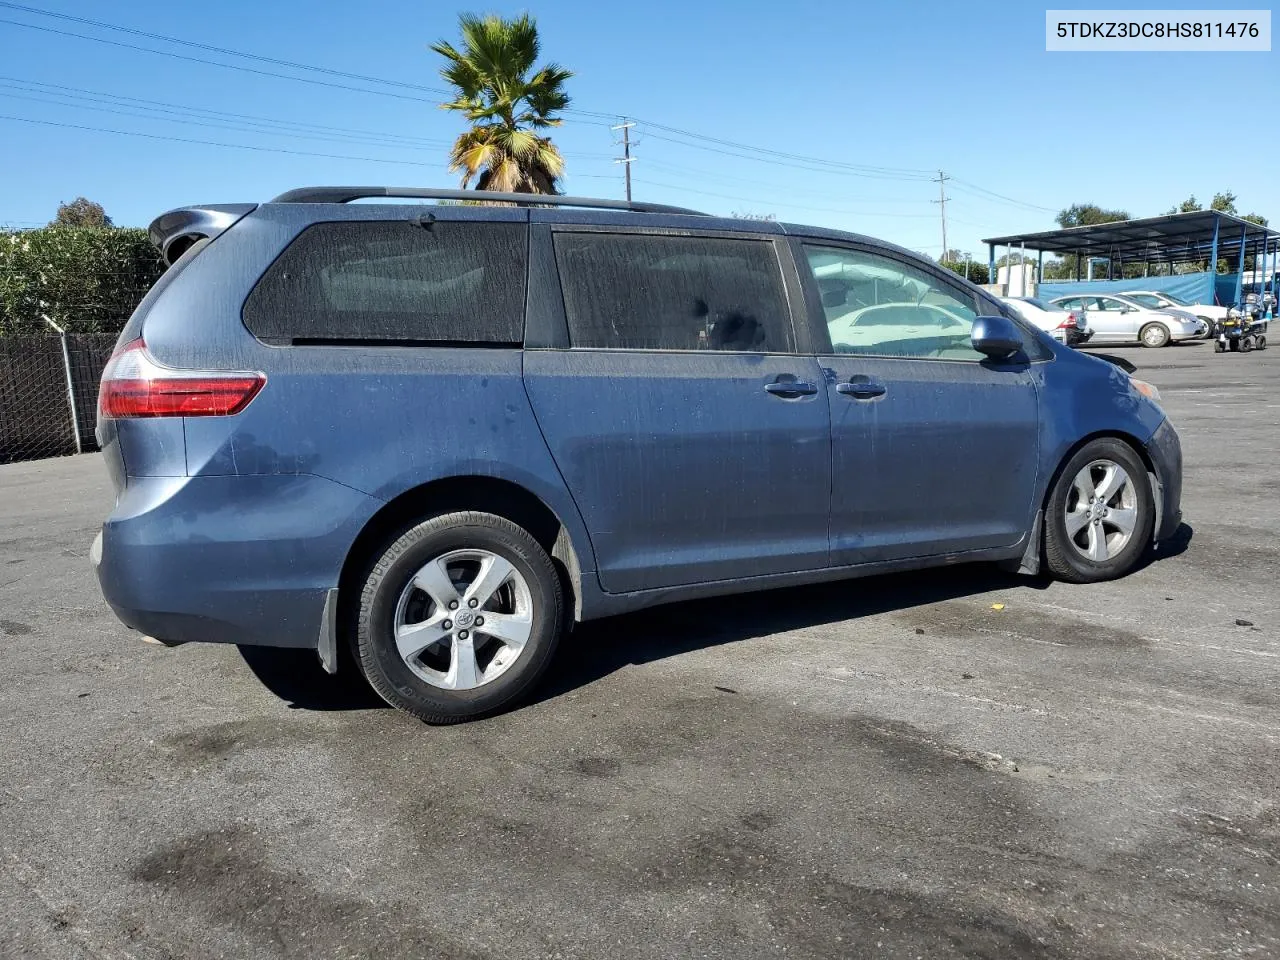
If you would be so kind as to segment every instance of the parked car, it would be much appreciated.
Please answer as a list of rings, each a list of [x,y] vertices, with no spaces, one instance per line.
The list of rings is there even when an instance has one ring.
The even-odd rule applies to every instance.
[[[102,376],[97,431],[117,499],[90,551],[105,598],[123,622],[153,638],[316,649],[327,670],[338,669],[341,648],[385,700],[429,722],[456,722],[507,707],[532,689],[571,624],[673,601],[968,561],[991,561],[1080,583],[1119,577],[1180,523],[1181,448],[1154,389],[1110,364],[1062,347],[970,283],[901,248],[836,230],[707,216],[676,208],[562,197],[390,188],[305,188],[263,204],[188,207],[157,218],[150,232],[172,265],[132,315]],[[348,203],[376,197],[492,201],[497,206]]]
[[[1162,347],[1174,342],[1204,338],[1208,329],[1206,323],[1183,311],[1170,309],[1154,310],[1124,295],[1110,294],[1106,295],[1073,295],[1054,298],[1050,302],[1069,310],[1084,312],[1089,326],[1093,331],[1093,342],[1139,342],[1146,347]]]
[[[1057,340],[1069,346],[1076,346],[1091,339],[1092,331],[1087,324],[1084,311],[1077,313],[1051,303],[1032,297],[1000,297],[1001,301],[1011,308],[1022,318],[1048,333]]]
[[[1231,307],[1209,304],[1193,303],[1160,291],[1130,291],[1124,296],[1148,308],[1159,310],[1166,309],[1177,309],[1191,314],[1206,324],[1205,338],[1212,337],[1217,324],[1228,318]]]

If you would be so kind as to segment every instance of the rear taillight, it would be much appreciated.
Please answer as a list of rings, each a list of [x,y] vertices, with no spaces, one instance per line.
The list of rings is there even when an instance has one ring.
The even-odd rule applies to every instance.
[[[1073,314],[1069,314],[1068,318],[1058,325],[1058,329],[1072,329],[1077,328],[1078,324],[1075,315]]]
[[[148,354],[145,342],[140,338],[119,347],[108,362],[102,376],[99,397],[99,412],[106,418],[227,416],[238,413],[248,405],[266,383],[265,375],[257,372],[180,370],[162,365]]]

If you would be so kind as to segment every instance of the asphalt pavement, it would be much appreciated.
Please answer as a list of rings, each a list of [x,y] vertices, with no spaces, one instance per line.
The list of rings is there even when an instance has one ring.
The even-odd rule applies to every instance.
[[[1280,505],[1280,352],[1218,356],[1199,343],[1157,350],[1103,349],[1158,385],[1184,443],[1184,527],[1165,553],[1125,580],[1097,586],[1051,585],[975,566],[677,605],[584,626],[564,647],[537,702],[503,716],[453,728],[429,728],[381,705],[357,682],[323,676],[310,656],[212,646],[156,647],[119,625],[101,601],[86,553],[111,499],[97,455],[0,466],[0,956],[18,958],[608,958],[1280,957]]]

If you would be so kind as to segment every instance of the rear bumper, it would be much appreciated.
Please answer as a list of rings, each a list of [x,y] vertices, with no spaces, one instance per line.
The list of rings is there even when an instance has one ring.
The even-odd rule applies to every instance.
[[[316,648],[328,590],[336,586],[348,551],[357,534],[381,502],[335,482],[309,475],[290,476],[131,478],[90,551],[103,595],[119,619],[130,627],[167,642],[215,642],[286,647]]]
[[[1170,538],[1177,530],[1181,523],[1182,517],[1180,506],[1183,474],[1182,451],[1178,434],[1170,421],[1166,418],[1145,447],[1155,470],[1158,502],[1158,524],[1154,538],[1157,542]]]

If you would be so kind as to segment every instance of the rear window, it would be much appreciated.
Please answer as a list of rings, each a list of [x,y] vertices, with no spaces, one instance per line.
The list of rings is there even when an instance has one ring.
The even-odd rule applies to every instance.
[[[779,264],[771,242],[761,240],[669,235],[589,233],[556,233],[554,241],[572,347],[650,350],[702,350],[744,352],[789,352],[794,348]]]
[[[351,221],[316,224],[303,231],[272,264],[247,298],[242,315],[247,328],[261,340],[280,343],[362,341],[518,344],[522,341],[527,228],[521,223],[434,222],[427,226],[408,221]]]

